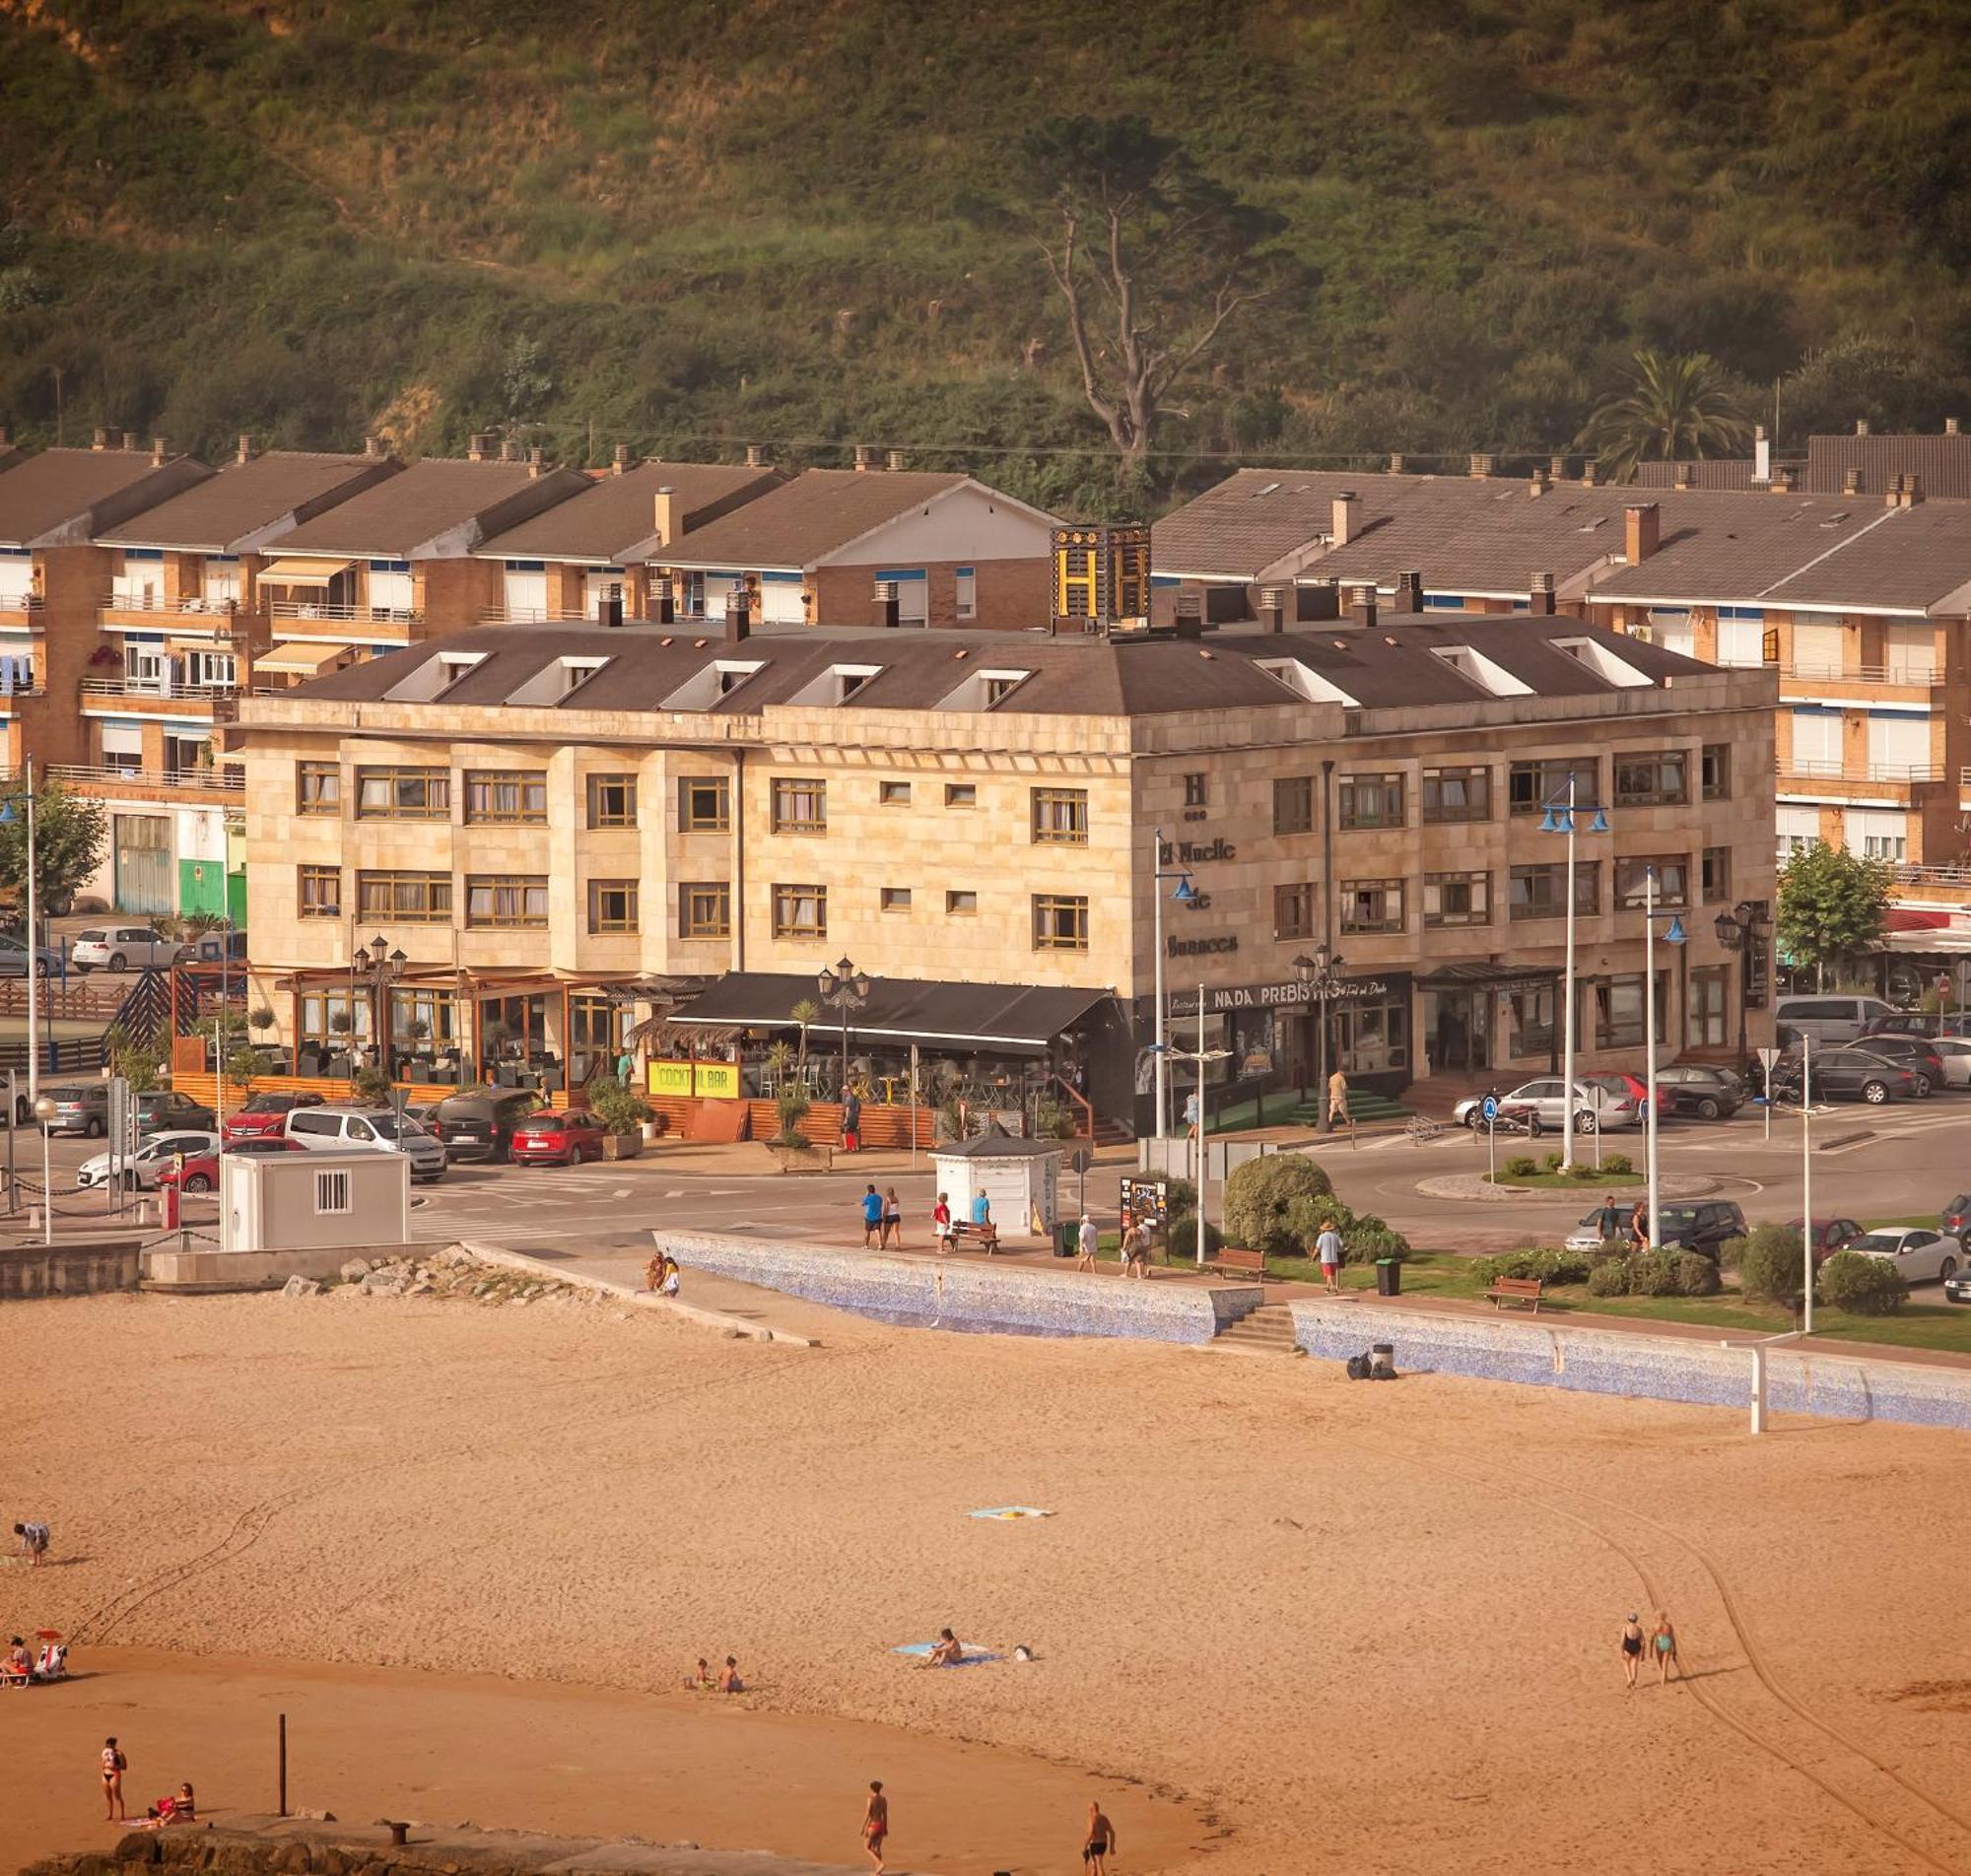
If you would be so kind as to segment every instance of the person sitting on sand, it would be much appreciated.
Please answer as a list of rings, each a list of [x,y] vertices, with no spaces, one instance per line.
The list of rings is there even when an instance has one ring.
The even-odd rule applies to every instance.
[[[945,1627],[940,1630],[937,1642],[933,1643],[922,1664],[927,1667],[957,1665],[963,1660],[963,1645],[957,1641],[951,1628]]]
[[[676,1299],[681,1287],[681,1270],[676,1261],[666,1251],[661,1257],[661,1266],[656,1287],[663,1296]]]
[[[196,1814],[193,1787],[189,1781],[182,1781],[175,1794],[162,1798],[149,1808],[146,1820],[159,1828],[172,1824],[196,1822]]]
[[[33,1665],[32,1656],[21,1636],[11,1637],[6,1663],[8,1673],[26,1676],[31,1674]]]
[[[714,1686],[714,1679],[707,1657],[699,1657],[694,1672],[684,1677],[683,1686],[688,1691],[709,1691]]]
[[[716,1685],[717,1691],[723,1694],[737,1694],[745,1691],[743,1682],[737,1669],[735,1656],[725,1656],[723,1667],[717,1678]]]

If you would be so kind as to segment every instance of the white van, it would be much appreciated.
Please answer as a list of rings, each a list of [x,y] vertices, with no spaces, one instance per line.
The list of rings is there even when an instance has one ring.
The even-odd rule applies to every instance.
[[[283,1129],[287,1137],[306,1148],[318,1150],[368,1150],[404,1153],[410,1159],[413,1179],[432,1182],[443,1176],[448,1161],[442,1144],[420,1124],[387,1108],[322,1106],[294,1108],[285,1117]]]
[[[1869,1021],[1894,1013],[1891,1005],[1875,996],[1848,994],[1805,994],[1779,997],[1774,1008],[1777,1028],[1806,1037],[1817,1043],[1840,1044],[1856,1040]]]

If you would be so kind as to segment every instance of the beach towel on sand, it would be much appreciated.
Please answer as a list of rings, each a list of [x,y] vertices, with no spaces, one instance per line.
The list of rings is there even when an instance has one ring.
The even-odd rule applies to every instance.
[[[959,1661],[943,1664],[952,1667],[966,1667],[999,1661],[1002,1657],[977,1644],[960,1642],[962,1657]],[[936,1644],[930,1642],[897,1645],[891,1651],[906,1655],[921,1658],[929,1655]]]

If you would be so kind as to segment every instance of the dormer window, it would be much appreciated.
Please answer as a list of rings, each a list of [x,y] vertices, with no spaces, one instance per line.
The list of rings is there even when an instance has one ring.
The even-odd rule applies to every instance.
[[[465,652],[440,652],[419,667],[385,693],[385,700],[395,702],[434,702],[476,670],[489,654]]]
[[[612,660],[605,656],[562,656],[550,662],[507,698],[507,704],[517,705],[551,705],[563,703],[602,671]]]
[[[1598,641],[1584,637],[1550,640],[1555,649],[1566,654],[1608,683],[1623,688],[1650,688],[1654,681],[1638,668]]]
[[[676,710],[702,710],[712,708],[767,667],[764,660],[749,661],[719,658],[709,663],[663,700],[660,708]]]
[[[1257,668],[1307,702],[1338,704],[1346,707],[1359,707],[1357,700],[1336,684],[1306,664],[1294,659],[1257,661]]]
[[[832,665],[788,700],[789,704],[804,706],[831,706],[845,704],[872,679],[881,674],[884,667],[873,664],[837,663]]]
[[[1013,669],[982,669],[971,674],[936,706],[944,710],[982,711],[994,709],[1005,702],[1033,675],[1032,671]]]
[[[1521,680],[1491,658],[1467,645],[1432,646],[1432,654],[1488,695],[1497,697],[1530,695],[1532,687]]]

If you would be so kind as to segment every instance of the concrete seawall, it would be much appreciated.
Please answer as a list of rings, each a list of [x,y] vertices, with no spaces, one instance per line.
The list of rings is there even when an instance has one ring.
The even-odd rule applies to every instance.
[[[1263,1296],[1257,1284],[1210,1286],[985,1263],[973,1258],[877,1254],[814,1245],[780,1244],[730,1235],[661,1230],[652,1236],[687,1270],[700,1269],[890,1322],[963,1330],[1070,1336],[1104,1336],[1198,1345],[1211,1342],[1221,1328],[1259,1307]]]
[[[1310,1299],[1291,1303],[1297,1344],[1311,1356],[1343,1359],[1380,1342],[1391,1344],[1398,1371],[1439,1373],[1523,1384],[1749,1410],[1754,1382],[1749,1345],[1573,1327],[1558,1319],[1465,1316]],[[1855,1421],[1880,1420],[1971,1430],[1971,1371],[1780,1345],[1767,1346],[1767,1410]]]

